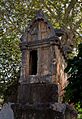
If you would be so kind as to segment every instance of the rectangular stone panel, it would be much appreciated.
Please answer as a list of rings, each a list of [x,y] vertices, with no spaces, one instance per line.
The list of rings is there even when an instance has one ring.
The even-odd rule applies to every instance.
[[[36,103],[34,104],[40,103],[38,104],[42,103],[57,102],[58,98],[58,88],[56,84],[52,84],[40,83],[34,83],[32,84],[22,84],[19,88],[22,90],[19,90],[19,94],[20,94],[19,98],[19,102],[21,103],[25,103],[24,104],[26,103],[32,104]]]

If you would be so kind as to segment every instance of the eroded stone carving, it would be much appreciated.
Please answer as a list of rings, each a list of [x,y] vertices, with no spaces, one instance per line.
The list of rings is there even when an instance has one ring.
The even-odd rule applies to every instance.
[[[53,103],[55,104],[51,104],[51,106],[53,109],[53,110],[61,112],[64,114],[66,109],[66,104],[60,103]]]
[[[12,103],[8,102],[9,103],[5,103],[2,108],[0,112],[0,119],[14,119],[14,115],[13,111],[11,107]]]

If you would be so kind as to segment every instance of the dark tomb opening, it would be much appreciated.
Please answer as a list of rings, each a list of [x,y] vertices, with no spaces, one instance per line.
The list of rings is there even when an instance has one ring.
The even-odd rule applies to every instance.
[[[30,52],[30,63],[29,61],[30,65],[30,70],[29,74],[32,75],[36,75],[37,73],[37,50],[33,50],[31,51]]]

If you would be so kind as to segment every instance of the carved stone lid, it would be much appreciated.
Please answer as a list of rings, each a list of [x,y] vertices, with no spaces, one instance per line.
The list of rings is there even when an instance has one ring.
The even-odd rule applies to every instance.
[[[58,38],[61,37],[63,34],[64,36],[64,33],[62,29],[53,29],[55,28],[51,25],[53,24],[50,24],[50,23],[47,19],[45,14],[44,14],[42,10],[41,10],[37,11],[37,12],[34,18],[29,24],[21,38],[20,37],[21,43],[22,45],[27,47],[26,45],[27,45],[31,43],[29,42],[28,41],[28,37],[27,39],[28,34],[30,31],[30,30],[35,23],[38,23],[36,22],[42,20],[43,21],[47,24],[48,28],[50,28],[53,35],[54,36],[51,37],[49,38],[47,38],[48,43],[50,41],[48,40],[53,38],[52,37],[53,37],[54,38],[54,42],[56,42],[57,39],[59,43],[60,48],[59,46],[59,48],[65,57],[65,50],[63,48],[61,40]],[[43,40],[41,41],[39,40],[34,42],[36,42],[37,46],[38,44],[37,43],[39,42],[43,42],[44,44],[44,40],[46,41],[46,39]],[[32,45],[33,43],[34,41],[32,41]],[[25,45],[24,45],[24,44],[25,44]]]
[[[60,29],[54,29],[54,28],[51,23],[47,20],[46,15],[42,12],[44,11],[41,10],[37,11],[37,12],[34,18],[29,24],[27,28],[26,28],[24,33],[20,39],[22,41],[24,41],[26,35],[30,30],[34,23],[40,20],[42,20],[47,24],[48,28],[52,29],[53,35],[54,36],[58,36],[59,37],[63,35],[64,34],[62,30]]]
[[[42,10],[41,10],[37,11],[37,12],[33,20],[31,21],[26,29],[26,31],[28,31],[29,33],[29,31],[32,26],[36,21],[43,20],[48,26],[50,28],[53,30],[53,34],[55,35],[54,29],[52,25],[51,23],[50,25],[50,23],[47,19],[45,14],[44,14]]]

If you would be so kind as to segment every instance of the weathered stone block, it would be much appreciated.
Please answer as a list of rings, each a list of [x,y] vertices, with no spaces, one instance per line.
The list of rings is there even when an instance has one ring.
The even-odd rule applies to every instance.
[[[25,103],[23,104],[28,103],[32,104],[35,103],[42,103],[57,102],[58,100],[58,89],[56,84],[52,84],[42,83],[33,83],[29,84],[23,84],[19,86],[21,87],[18,87],[22,90],[19,90],[19,103]]]

